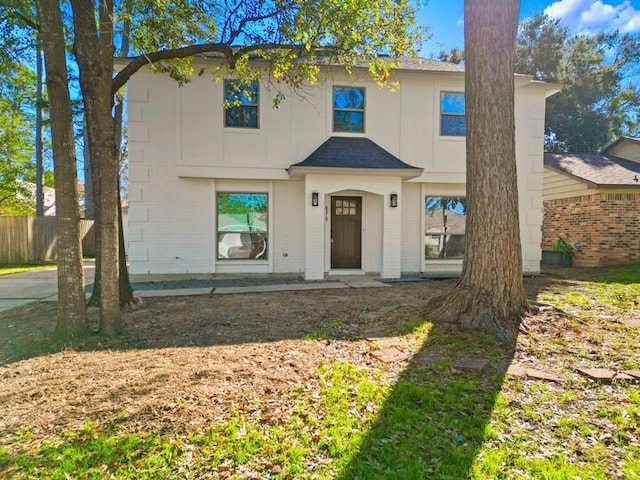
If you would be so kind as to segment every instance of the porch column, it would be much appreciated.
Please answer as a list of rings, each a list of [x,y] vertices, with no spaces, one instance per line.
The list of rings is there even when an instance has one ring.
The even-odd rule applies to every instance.
[[[397,207],[390,207],[390,193],[384,194],[383,221],[382,260],[381,278],[400,278],[401,274],[401,230],[402,208],[400,184],[398,183],[397,193],[399,202]]]
[[[305,181],[305,280],[324,280],[324,215],[325,209],[324,194],[310,182],[308,176]],[[312,196],[314,191],[318,191],[318,206],[312,206]]]

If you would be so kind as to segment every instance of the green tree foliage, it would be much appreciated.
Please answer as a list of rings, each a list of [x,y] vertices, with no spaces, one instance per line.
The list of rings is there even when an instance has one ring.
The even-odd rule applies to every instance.
[[[394,63],[380,60],[377,54],[384,53],[392,56],[412,53],[422,31],[413,28],[414,12],[407,0],[357,0],[350,2],[331,0],[302,1],[228,0],[221,2],[204,2],[188,0],[161,2],[150,0],[100,2],[97,9],[92,3],[72,1],[70,10],[64,9],[65,16],[50,15],[53,0],[39,0],[41,28],[56,32],[63,26],[48,23],[69,18],[74,27],[66,29],[66,41],[73,49],[78,64],[94,185],[100,212],[96,216],[100,237],[101,326],[106,333],[119,331],[118,290],[119,273],[113,264],[118,262],[117,231],[117,181],[118,161],[112,111],[114,96],[139,69],[148,65],[157,70],[168,72],[180,82],[187,82],[193,73],[189,60],[199,54],[216,55],[242,81],[249,81],[269,69],[269,78],[293,86],[317,80],[318,59],[342,62],[348,67],[357,62],[366,62],[373,77],[381,84],[388,83],[389,71]],[[121,28],[120,21],[131,21],[133,55],[117,73],[113,73],[113,39]],[[261,63],[262,72],[255,71],[251,59],[269,60]],[[276,103],[283,99],[278,92],[274,97]],[[78,280],[70,277],[66,281],[73,282]],[[51,105],[55,101],[50,93]]]
[[[590,36],[584,35],[570,36],[568,30],[557,21],[542,14],[520,23],[516,47],[516,72],[532,75],[537,79],[560,83],[563,91],[547,99],[545,147],[549,151],[596,151],[620,135],[638,135],[640,131],[640,91],[636,85],[626,80],[640,73],[640,40],[638,36],[624,35],[617,32]]]
[[[23,181],[34,176],[34,168],[31,162],[33,140],[32,119],[28,109],[35,96],[34,83],[35,76],[31,70],[23,65],[12,62],[6,50],[0,54],[0,214],[13,215],[26,215],[34,213],[33,193]]]
[[[426,28],[414,27],[415,13],[408,0],[361,0],[346,2],[333,0],[305,1],[228,0],[223,2],[198,2],[183,0],[168,3],[151,0],[131,1],[131,11],[120,10],[120,17],[132,19],[132,49],[137,55],[114,79],[114,89],[122,87],[129,77],[143,65],[152,64],[152,68],[170,73],[177,81],[187,82],[193,73],[189,61],[196,54],[213,53],[226,60],[228,65],[241,78],[248,81],[256,76],[247,62],[251,57],[270,60],[271,73],[275,79],[293,85],[316,80],[318,57],[326,57],[348,66],[364,59],[371,65],[371,74],[382,83],[387,81],[390,63],[377,60],[379,54],[394,56],[414,53],[416,44],[424,38],[427,32]]]
[[[539,80],[554,82],[559,81],[559,68],[565,52],[565,45],[569,37],[568,30],[560,24],[559,20],[550,18],[543,14],[522,21],[519,25],[515,49],[514,63],[516,72],[532,75]]]
[[[438,53],[436,58],[441,61],[446,62],[457,64],[464,64],[464,49],[459,48],[455,47],[448,51],[442,50]]]
[[[28,112],[28,107],[33,105],[35,94],[35,75],[25,64],[29,59],[30,38],[25,39],[20,25],[7,20],[6,12],[0,11],[0,60],[0,214],[16,215],[29,214],[33,212],[33,202],[32,193],[22,180],[33,172],[30,163],[31,153],[30,146],[33,142],[33,133],[31,129],[32,119]]]
[[[36,174],[33,159],[35,151],[35,113],[37,104],[35,62],[35,48],[37,24],[34,20],[33,4],[24,0],[5,0],[0,6],[0,214],[17,215],[32,215],[34,211]],[[53,186],[53,171],[44,171],[44,182],[45,186]]]

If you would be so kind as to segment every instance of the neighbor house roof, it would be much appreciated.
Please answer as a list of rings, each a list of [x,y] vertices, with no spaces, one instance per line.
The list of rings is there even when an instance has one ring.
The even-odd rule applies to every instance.
[[[611,155],[579,153],[568,153],[562,154],[544,153],[544,166],[569,175],[577,179],[599,186],[640,186],[640,163],[635,162]]]
[[[640,138],[636,137],[625,136],[621,136],[607,145],[599,152],[605,154],[613,148],[621,143],[626,142],[634,144],[634,143],[640,145]]]
[[[340,169],[376,171],[385,174],[395,171],[400,172],[402,176],[409,176],[413,177],[421,175],[423,169],[409,165],[369,139],[364,137],[338,137],[332,136],[301,162],[291,165],[288,170],[290,175],[300,170],[333,169]]]

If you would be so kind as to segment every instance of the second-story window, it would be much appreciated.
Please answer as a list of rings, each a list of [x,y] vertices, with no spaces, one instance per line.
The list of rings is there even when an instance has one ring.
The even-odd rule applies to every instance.
[[[440,135],[445,136],[466,136],[466,130],[465,94],[460,92],[442,92],[440,104]]]
[[[333,88],[333,132],[345,132],[364,133],[365,101],[365,89],[356,87],[341,87],[337,86]]]
[[[235,80],[224,80],[224,87],[225,111],[225,127],[258,128],[259,108],[259,86],[258,82],[250,82],[246,83]]]

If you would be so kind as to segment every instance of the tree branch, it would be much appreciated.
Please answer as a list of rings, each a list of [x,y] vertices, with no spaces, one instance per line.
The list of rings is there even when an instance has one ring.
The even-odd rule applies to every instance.
[[[250,17],[246,17],[241,20],[238,25],[237,28],[233,29],[230,28],[229,39],[229,43],[232,44],[235,40],[243,31],[246,25],[250,23],[259,22],[272,18],[276,17],[281,14],[290,9],[290,6],[286,7],[278,8],[271,12],[262,15]]]
[[[101,53],[103,57],[102,62],[108,62],[112,61],[114,53],[113,41],[114,23],[113,19],[114,9],[113,0],[101,0],[99,10],[99,41]]]
[[[12,14],[14,16],[23,22],[28,26],[39,32],[40,28],[40,26],[37,22],[23,14],[18,11],[13,11]]]
[[[204,53],[210,53],[217,52],[223,54],[227,61],[232,65],[237,58],[248,53],[263,50],[286,50],[305,51],[303,46],[292,44],[286,44],[266,43],[244,47],[234,50],[228,43],[211,43],[209,44],[192,45],[173,49],[169,49],[145,54],[132,58],[130,62],[121,70],[117,73],[112,82],[112,93],[115,94],[119,89],[123,87],[132,76],[145,65],[152,64],[159,61],[183,58],[189,57]],[[322,49],[328,51],[332,50],[331,46]]]
[[[230,62],[234,57],[233,49],[227,43],[209,43],[211,44],[190,45],[190,46],[164,50],[140,55],[131,59],[131,61],[121,70],[117,73],[112,82],[112,93],[114,94],[125,85],[128,80],[139,70],[144,66],[158,61],[183,58],[194,56],[198,54],[217,52],[222,53]]]

